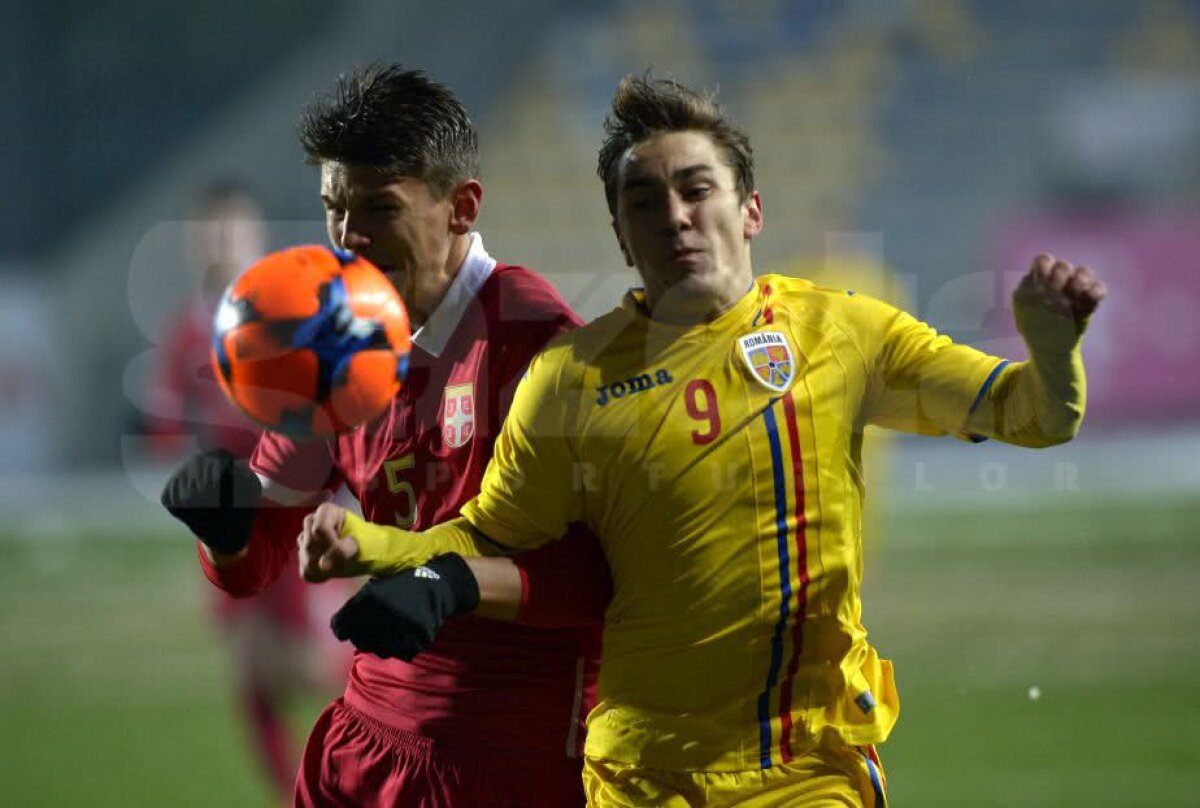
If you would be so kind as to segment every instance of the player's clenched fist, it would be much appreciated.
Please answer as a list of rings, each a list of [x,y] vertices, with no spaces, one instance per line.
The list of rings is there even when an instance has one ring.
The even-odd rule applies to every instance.
[[[1105,285],[1095,278],[1088,266],[1075,266],[1046,253],[1035,258],[1030,269],[1020,282],[1013,294],[1013,309],[1017,327],[1031,348],[1054,349],[1069,349],[1074,345],[1091,315],[1106,295]]]
[[[161,495],[161,504],[175,517],[187,525],[194,535],[215,552],[227,555],[239,554],[249,543],[256,511],[262,492],[260,481],[247,465],[225,450],[217,449],[195,455],[182,464],[167,481]]]
[[[359,574],[356,562],[359,550],[357,540],[341,535],[347,510],[331,503],[325,503],[304,518],[303,528],[297,540],[300,575],[308,582],[321,582],[333,577],[349,577]]]
[[[432,643],[442,625],[453,615],[471,613],[481,600],[478,583],[467,563],[457,554],[445,554],[433,558],[422,566],[394,575],[371,580],[332,617],[331,627],[337,639],[352,642],[357,649],[385,658],[397,658],[409,661]]]

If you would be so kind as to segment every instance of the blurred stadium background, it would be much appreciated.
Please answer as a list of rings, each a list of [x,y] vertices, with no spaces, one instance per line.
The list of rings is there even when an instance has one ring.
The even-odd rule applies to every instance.
[[[795,0],[613,0],[583,4],[512,0],[504,3],[304,0],[197,4],[61,0],[8,4],[0,37],[0,81],[7,99],[0,126],[10,191],[0,197],[0,479],[0,637],[0,792],[6,805],[262,805],[268,800],[233,716],[223,652],[205,612],[193,552],[155,503],[164,468],[142,460],[139,431],[147,369],[165,321],[198,284],[184,266],[180,237],[197,188],[215,177],[239,176],[264,199],[273,246],[324,239],[314,171],[302,164],[292,127],[299,108],[346,67],[379,59],[420,65],[461,92],[481,127],[486,195],[481,227],[491,252],[545,272],[587,317],[608,309],[633,279],[614,246],[593,165],[603,111],[619,75],[646,70],[720,88],[723,102],[753,136],[768,226],[755,247],[757,269],[796,273],[894,298],[954,337],[1021,358],[1008,324],[1007,292],[1034,253],[1047,250],[1095,267],[1111,290],[1088,339],[1090,417],[1075,444],[1041,452],[903,438],[880,447],[864,617],[882,654],[896,660],[904,714],[883,755],[897,806],[1194,805],[1200,762],[1200,542],[1200,318],[1193,313],[1200,290],[1200,3],[1195,0]],[[319,704],[297,713],[304,728]]]

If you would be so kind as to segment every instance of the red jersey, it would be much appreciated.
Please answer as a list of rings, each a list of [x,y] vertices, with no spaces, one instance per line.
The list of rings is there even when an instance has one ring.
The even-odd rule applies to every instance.
[[[210,360],[213,312],[207,303],[199,299],[178,313],[173,320],[164,343],[159,346],[145,402],[147,431],[152,436],[155,449],[164,454],[185,448],[185,439],[195,436],[201,450],[223,448],[240,457],[249,457],[261,430],[233,406],[221,390]]]
[[[387,412],[371,424],[327,442],[301,444],[271,433],[262,436],[251,465],[264,481],[264,496],[285,505],[313,500],[313,493],[345,483],[359,499],[365,518],[418,531],[452,518],[476,494],[516,385],[531,359],[549,339],[581,322],[547,282],[526,268],[496,264],[475,234],[469,254],[441,304],[415,336],[408,378]],[[449,620],[432,646],[410,663],[357,653],[345,694],[346,704],[395,728],[462,746],[475,746],[573,756],[581,751],[583,719],[594,702],[594,682],[599,652],[599,628],[547,629],[464,616]],[[258,569],[227,576],[242,586],[258,586],[250,578],[274,575],[295,550],[295,534],[271,536],[280,546],[276,553],[251,553],[243,560]]]

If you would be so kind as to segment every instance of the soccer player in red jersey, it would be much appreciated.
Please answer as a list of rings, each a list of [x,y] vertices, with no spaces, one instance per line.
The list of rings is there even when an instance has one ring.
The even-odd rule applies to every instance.
[[[293,565],[303,515],[342,482],[356,495],[367,518],[418,530],[457,516],[461,505],[475,495],[516,386],[532,356],[550,339],[580,321],[546,281],[526,268],[496,262],[473,228],[482,200],[475,129],[454,93],[419,72],[392,66],[366,68],[340,78],[332,95],[313,101],[302,117],[299,137],[308,157],[318,167],[330,241],[380,266],[400,292],[416,329],[407,382],[381,418],[326,442],[300,442],[267,432],[258,443],[248,471],[226,457],[200,456],[179,471],[164,490],[164,504],[200,537],[200,563],[211,582],[236,596],[256,592]],[[431,646],[408,662],[357,653],[346,690],[317,720],[304,755],[296,793],[297,805],[581,806],[580,753],[584,718],[593,702],[599,625],[550,629],[535,626],[545,614],[558,624],[570,623],[572,610],[593,616],[609,595],[589,564],[574,564],[570,552],[521,558],[520,577],[532,592],[551,594],[540,612],[536,598],[524,604],[511,625],[464,614],[448,622]],[[459,557],[430,565],[430,579],[444,586],[439,606],[457,613],[472,611],[478,599],[477,583]],[[597,558],[598,551],[581,537],[572,544],[582,557]]]
[[[234,181],[220,180],[203,189],[193,218],[185,224],[185,250],[188,263],[201,273],[200,291],[171,321],[148,383],[145,424],[152,452],[160,457],[177,456],[194,440],[204,449],[220,449],[240,458],[249,458],[261,431],[232,406],[219,387],[209,360],[213,311],[224,286],[266,251],[266,228],[259,205],[249,190]],[[212,589],[211,605],[230,650],[237,690],[237,705],[262,768],[279,798],[291,797],[300,754],[299,744],[287,717],[287,703],[300,690],[331,689],[348,666],[350,655],[328,640],[322,624],[337,598],[325,598],[324,616],[315,596],[318,592],[291,575],[281,576],[254,598],[238,599]]]

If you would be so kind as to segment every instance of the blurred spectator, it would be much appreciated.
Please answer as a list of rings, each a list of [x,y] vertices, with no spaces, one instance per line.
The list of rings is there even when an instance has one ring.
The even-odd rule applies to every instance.
[[[185,224],[185,253],[190,267],[200,274],[199,295],[167,322],[168,332],[160,342],[146,405],[151,450],[159,460],[174,459],[197,448],[222,448],[247,459],[261,431],[229,403],[216,380],[209,360],[212,314],[226,286],[266,250],[266,226],[258,202],[248,190],[235,182],[221,181],[208,186],[202,193],[194,217]],[[232,653],[239,710],[251,736],[258,760],[280,800],[289,803],[299,763],[299,742],[287,719],[287,704],[302,691],[333,691],[349,666],[349,654],[326,629],[328,617],[348,594],[346,588],[306,586],[297,575],[281,575],[271,587],[255,598],[235,599],[209,586],[212,606]]]
[[[148,390],[146,404],[147,430],[153,451],[160,459],[177,456],[195,447],[189,442],[198,441],[201,449],[224,448],[239,456],[248,457],[260,430],[232,406],[222,392],[209,362],[213,311],[225,287],[266,250],[266,228],[258,202],[245,187],[225,180],[209,185],[201,195],[194,218],[184,224],[184,251],[189,266],[200,275],[200,294],[168,321]]]

